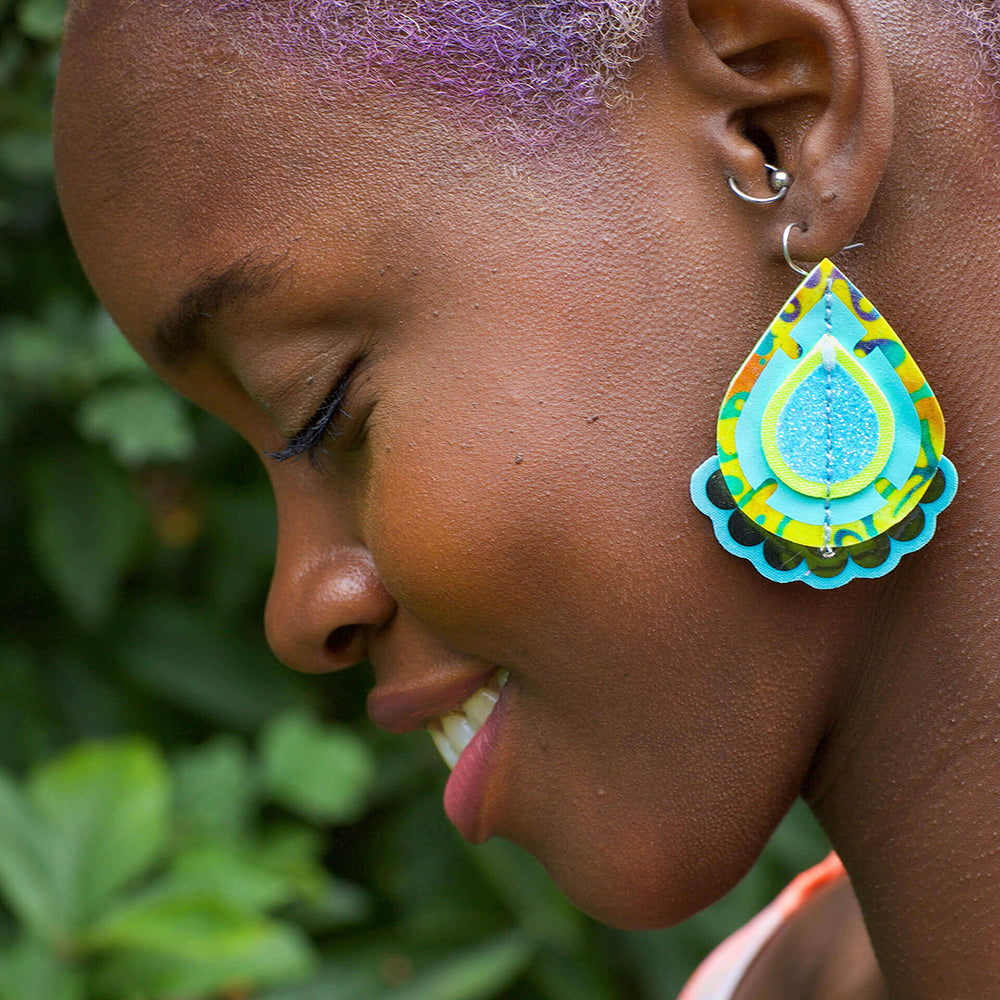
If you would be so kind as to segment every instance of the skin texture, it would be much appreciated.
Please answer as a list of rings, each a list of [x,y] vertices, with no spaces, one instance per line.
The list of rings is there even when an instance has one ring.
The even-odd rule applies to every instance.
[[[81,4],[68,30],[57,103],[57,167],[66,220],[92,282],[121,328],[170,383],[235,427],[265,460],[277,495],[280,549],[265,622],[275,653],[298,670],[333,671],[370,656],[376,679],[371,711],[394,729],[423,722],[385,709],[409,692],[480,685],[500,666],[511,671],[477,836],[505,835],[536,854],[571,898],[603,921],[633,927],[675,923],[717,898],[744,874],[795,795],[805,792],[849,869],[893,998],[990,997],[1000,988],[1000,841],[996,820],[996,588],[982,588],[997,506],[989,465],[997,431],[990,407],[996,252],[996,142],[990,114],[972,104],[971,57],[934,11],[859,0],[670,0],[652,48],[601,143],[541,160],[518,161],[410,97],[361,88],[318,102],[307,80],[247,65],[225,34],[203,35],[177,14],[121,3]],[[687,496],[690,471],[712,452],[717,403],[733,372],[796,282],[780,258],[780,232],[794,221],[794,255],[815,260],[860,237],[867,249],[840,262],[900,332],[943,402],[963,487],[933,543],[886,578],[826,593],[769,583],[721,550]],[[239,262],[249,296],[211,301],[196,354],[165,361],[162,333],[192,287]],[[356,360],[345,413],[317,462],[271,460]],[[724,183],[730,173],[747,192],[767,193],[762,151],[747,135],[762,136],[796,179],[786,200],[767,210],[738,202]]]

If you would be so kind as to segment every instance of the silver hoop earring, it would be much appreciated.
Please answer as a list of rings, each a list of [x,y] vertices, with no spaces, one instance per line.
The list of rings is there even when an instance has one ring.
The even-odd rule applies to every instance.
[[[773,196],[761,198],[749,195],[740,189],[734,177],[729,175],[728,182],[731,190],[740,198],[746,202],[758,205],[764,205],[776,203],[785,197],[793,181],[792,175],[786,171],[765,162],[765,166],[769,173],[769,184],[772,190],[776,192]]]

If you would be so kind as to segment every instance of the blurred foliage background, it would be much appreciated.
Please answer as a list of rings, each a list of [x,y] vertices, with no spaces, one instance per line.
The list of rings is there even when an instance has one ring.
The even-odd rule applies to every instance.
[[[681,927],[656,933],[621,934],[588,921],[561,897],[530,857],[502,841],[471,849],[448,824],[440,807],[445,770],[426,735],[386,738],[364,720],[365,670],[329,677],[298,677],[277,664],[265,646],[260,621],[275,541],[270,489],[254,457],[227,429],[188,406],[149,374],[88,291],[60,221],[53,188],[50,111],[64,0],[0,0],[0,676],[0,1000],[489,1000],[671,1000],[706,951],[766,903],[794,873],[823,856],[826,844],[804,807],[797,806],[752,874],[726,899]]]

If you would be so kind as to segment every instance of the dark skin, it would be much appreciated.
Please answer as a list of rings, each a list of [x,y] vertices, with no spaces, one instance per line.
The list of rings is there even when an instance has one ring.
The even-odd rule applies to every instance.
[[[974,103],[970,54],[937,13],[860,0],[666,0],[658,37],[607,140],[584,167],[519,163],[413,96],[366,90],[336,95],[324,106],[293,73],[252,75],[226,36],[206,36],[174,14],[112,2],[80,6],[68,33],[57,101],[57,171],[67,222],[93,284],[124,332],[170,383],[235,427],[265,459],[278,500],[279,554],[265,622],[272,647],[287,664],[309,672],[343,669],[367,654],[376,672],[372,717],[395,730],[424,724],[503,667],[511,672],[491,775],[473,836],[504,835],[536,853],[570,897],[599,918],[625,927],[672,924],[714,900],[743,876],[795,795],[805,793],[849,869],[892,997],[916,1000],[1000,995],[1000,835],[996,822],[998,673],[992,661],[999,597],[987,586],[997,503],[990,466],[998,417],[981,403],[995,383],[991,351],[1000,295],[991,270],[997,253],[996,132],[989,108]],[[867,247],[837,259],[901,334],[943,402],[962,489],[931,544],[886,578],[829,592],[769,583],[721,550],[687,496],[689,473],[712,451],[716,408],[728,380],[797,281],[780,259],[781,231],[795,221],[794,255],[816,261],[859,237]],[[270,460],[356,360],[346,419],[319,462]],[[242,293],[200,309],[197,350],[166,356],[162,331],[194,288],[241,261]],[[762,150],[746,135],[765,136],[795,180],[787,199],[767,210],[742,204],[727,190],[727,173],[753,194],[767,194]],[[421,690],[450,692],[404,720],[392,706]]]

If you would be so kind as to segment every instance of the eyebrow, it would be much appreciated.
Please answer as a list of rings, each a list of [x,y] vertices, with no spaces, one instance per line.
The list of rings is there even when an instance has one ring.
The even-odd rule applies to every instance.
[[[174,307],[155,325],[152,348],[160,362],[171,367],[180,367],[204,350],[208,325],[223,312],[271,290],[294,266],[284,255],[264,261],[258,251],[252,251],[222,270],[206,272],[181,296]]]

